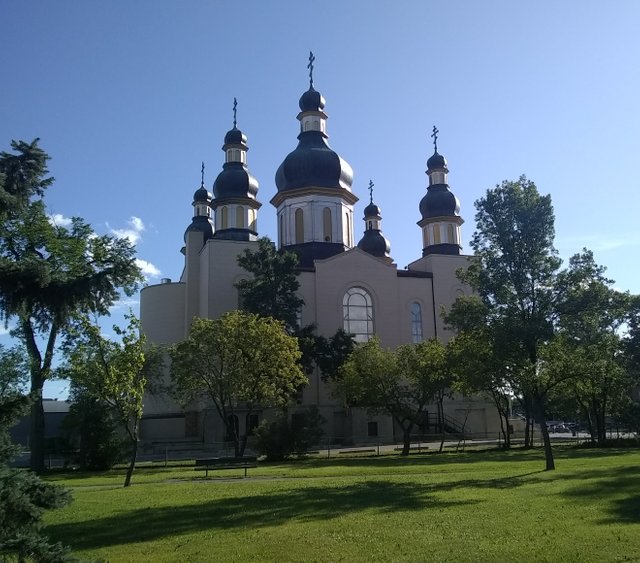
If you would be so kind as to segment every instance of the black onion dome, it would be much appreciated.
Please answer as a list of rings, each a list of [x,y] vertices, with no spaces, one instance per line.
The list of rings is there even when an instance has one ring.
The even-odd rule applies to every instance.
[[[379,217],[381,216],[381,212],[380,208],[374,203],[372,201],[364,210],[364,214],[365,218],[368,217]]]
[[[449,189],[447,185],[443,184],[437,184],[429,187],[426,194],[421,200],[419,208],[423,219],[444,216],[459,216],[460,206],[459,200]]]
[[[325,106],[325,100],[321,94],[312,87],[311,87],[304,93],[303,93],[299,101],[299,107],[302,112],[311,111],[322,111]]]
[[[390,250],[390,243],[382,234],[379,230],[371,229],[365,231],[363,238],[358,242],[357,247],[362,250],[376,257],[385,257],[389,256]]]
[[[210,239],[214,237],[214,226],[211,219],[206,216],[194,216],[191,223],[187,228],[184,237],[186,244],[187,234],[192,232],[201,233],[203,238],[203,243]]]
[[[202,185],[194,194],[193,198],[194,202],[210,202],[212,198],[212,194]]]
[[[224,140],[224,145],[239,144],[246,144],[247,140],[247,136],[243,134],[241,130],[234,126],[235,127],[226,133]]]
[[[297,148],[288,155],[277,170],[275,179],[277,188],[279,192],[307,187],[319,187],[351,190],[351,186],[353,179],[353,172],[349,164],[328,146],[320,131],[305,131],[298,136],[299,142]]]
[[[251,175],[245,165],[239,162],[228,162],[223,165],[223,169],[217,177],[213,185],[213,193],[216,199],[229,198],[248,198],[255,199],[259,186],[256,178]]]
[[[428,159],[427,164],[427,170],[440,169],[447,169],[447,162],[444,156],[435,151],[433,155]]]

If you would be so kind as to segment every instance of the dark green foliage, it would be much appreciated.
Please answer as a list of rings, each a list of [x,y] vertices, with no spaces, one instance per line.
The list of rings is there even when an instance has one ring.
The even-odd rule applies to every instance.
[[[0,152],[0,319],[14,318],[17,324],[13,334],[25,345],[30,365],[30,387],[33,399],[31,415],[31,468],[37,471],[44,471],[44,415],[41,401],[44,382],[52,376],[51,368],[59,337],[64,336],[82,314],[107,314],[110,305],[119,298],[120,290],[131,295],[140,280],[140,272],[135,263],[134,249],[128,240],[95,235],[91,227],[80,218],[73,218],[70,228],[54,225],[47,214],[42,196],[54,179],[47,176],[47,154],[38,147],[37,140],[32,143],[14,142],[12,147],[17,154]]]
[[[278,252],[270,239],[262,236],[258,241],[258,250],[252,251],[247,249],[238,256],[238,264],[253,276],[249,279],[241,280],[236,284],[241,296],[242,308],[248,312],[282,321],[291,335],[298,329],[298,317],[304,302],[296,293],[300,285],[297,279],[297,270],[298,258],[296,254],[289,252]]]
[[[319,413],[316,406],[312,406],[304,411],[293,414],[290,419],[286,412],[279,413],[274,419],[263,421],[254,432],[256,437],[256,448],[261,455],[265,455],[268,461],[281,461],[293,455],[301,456],[307,453],[311,447],[318,444],[323,434],[322,426],[326,421]]]
[[[16,393],[0,395],[0,559],[5,560],[30,560],[42,562],[60,562],[69,560],[68,551],[59,543],[51,544],[43,533],[42,516],[45,510],[61,507],[70,501],[69,492],[60,487],[43,482],[34,473],[22,469],[10,468],[8,464],[17,452],[17,448],[11,444],[8,431],[11,425],[28,410],[29,398]]]
[[[9,153],[4,151],[0,152],[0,220],[4,220],[9,211],[15,211],[24,208],[28,203],[30,198],[34,196],[42,196],[46,188],[53,182],[53,178],[47,178],[48,171],[45,165],[49,157],[38,145],[39,139],[35,139],[30,144],[23,141],[12,141],[11,146],[15,153]]]
[[[476,229],[471,244],[476,256],[466,272],[461,272],[461,278],[470,284],[486,306],[485,327],[491,334],[490,341],[498,342],[510,371],[510,377],[517,391],[527,403],[531,402],[542,429],[547,469],[554,469],[553,453],[546,428],[544,408],[548,391],[556,382],[544,374],[541,349],[554,336],[555,304],[555,283],[561,262],[554,247],[554,214],[550,196],[541,196],[534,183],[523,176],[516,181],[506,181],[487,192],[485,196],[476,202]]]
[[[128,451],[128,445],[118,431],[118,423],[114,419],[113,410],[96,398],[91,396],[84,390],[76,388],[72,395],[73,401],[69,413],[62,423],[62,429],[65,431],[68,443],[72,448],[68,455],[69,462],[86,470],[104,470],[108,469],[125,458]]]
[[[342,329],[338,329],[335,334],[328,338],[316,333],[316,325],[307,325],[296,332],[300,350],[302,354],[301,364],[305,373],[311,374],[315,366],[319,369],[322,379],[334,381],[340,377],[340,369],[356,346],[353,337]]]

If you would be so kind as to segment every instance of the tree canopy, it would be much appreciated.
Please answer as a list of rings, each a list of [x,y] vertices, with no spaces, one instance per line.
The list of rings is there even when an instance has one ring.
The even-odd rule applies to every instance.
[[[33,395],[31,440],[32,470],[44,470],[44,418],[41,395],[44,382],[51,377],[52,362],[60,336],[64,335],[77,319],[84,314],[107,314],[109,306],[118,298],[121,291],[131,295],[141,278],[139,268],[135,265],[134,248],[128,240],[96,235],[90,226],[79,218],[73,218],[70,227],[55,225],[46,212],[43,196],[45,189],[53,183],[46,167],[48,156],[39,146],[37,140],[32,143],[15,142],[11,145],[18,154],[0,153],[0,200],[17,204],[0,209],[0,317],[6,320],[12,317],[16,322],[14,333],[23,343],[29,356],[31,385]]]
[[[444,345],[436,340],[401,346],[394,351],[382,348],[378,339],[374,338],[367,342],[356,346],[349,358],[342,367],[342,376],[337,384],[347,405],[364,407],[374,412],[382,411],[390,415],[403,431],[403,446],[402,455],[409,455],[411,433],[416,426],[421,424],[427,405],[440,398],[452,385],[453,381]]]
[[[549,389],[557,382],[544,375],[540,354],[542,347],[553,338],[556,312],[556,279],[561,262],[554,246],[554,214],[550,196],[541,196],[534,183],[523,176],[516,181],[506,181],[487,192],[485,196],[476,202],[476,217],[477,229],[472,238],[471,245],[476,255],[466,272],[460,275],[477,293],[486,307],[484,323],[494,337],[499,337],[501,348],[507,352],[511,376],[518,386],[520,392],[531,398],[543,434],[547,469],[555,469],[553,454],[545,422],[544,406]]]
[[[299,314],[304,302],[297,294],[300,285],[297,276],[296,268],[298,263],[298,258],[296,254],[291,252],[278,252],[270,238],[263,237],[258,240],[258,248],[254,251],[246,248],[238,257],[238,264],[253,276],[249,278],[241,280],[236,284],[241,296],[241,308],[249,312],[265,317],[270,317],[283,322],[285,327],[290,333],[294,333],[298,328],[299,322]]]
[[[123,329],[114,325],[113,330],[117,339],[109,339],[102,336],[99,327],[85,319],[81,325],[81,332],[68,354],[67,374],[76,385],[84,389],[88,395],[108,406],[112,411],[129,439],[131,454],[129,466],[126,473],[124,486],[129,487],[135,466],[137,453],[139,426],[143,411],[143,399],[148,380],[158,374],[161,368],[160,355],[153,349],[145,350],[145,337],[140,333],[139,320],[129,313],[127,327]]]
[[[184,405],[207,397],[212,401],[234,444],[236,455],[242,456],[246,445],[247,433],[240,437],[236,421],[237,414],[245,414],[248,428],[249,416],[257,410],[272,407],[285,407],[296,390],[307,381],[299,365],[300,353],[296,338],[287,334],[281,322],[269,317],[261,317],[255,314],[238,311],[232,311],[215,320],[194,318],[188,338],[171,349],[171,374],[175,395]]]

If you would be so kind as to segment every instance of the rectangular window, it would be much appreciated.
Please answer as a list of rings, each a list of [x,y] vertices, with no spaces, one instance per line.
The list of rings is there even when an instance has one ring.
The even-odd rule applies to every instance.
[[[378,435],[378,422],[376,421],[369,421],[368,424],[368,436],[371,437],[377,437]]]
[[[247,435],[251,436],[253,433],[254,429],[258,427],[259,423],[259,415],[255,414],[251,414],[249,417],[248,422]]]

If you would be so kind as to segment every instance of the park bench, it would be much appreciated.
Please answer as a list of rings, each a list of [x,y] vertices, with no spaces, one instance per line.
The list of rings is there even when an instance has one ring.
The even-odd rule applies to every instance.
[[[205,477],[208,477],[208,470],[214,470],[233,469],[240,468],[244,469],[244,477],[247,477],[247,469],[257,467],[257,458],[254,456],[247,456],[245,457],[221,457],[197,459],[195,461],[195,470],[205,470]]]

